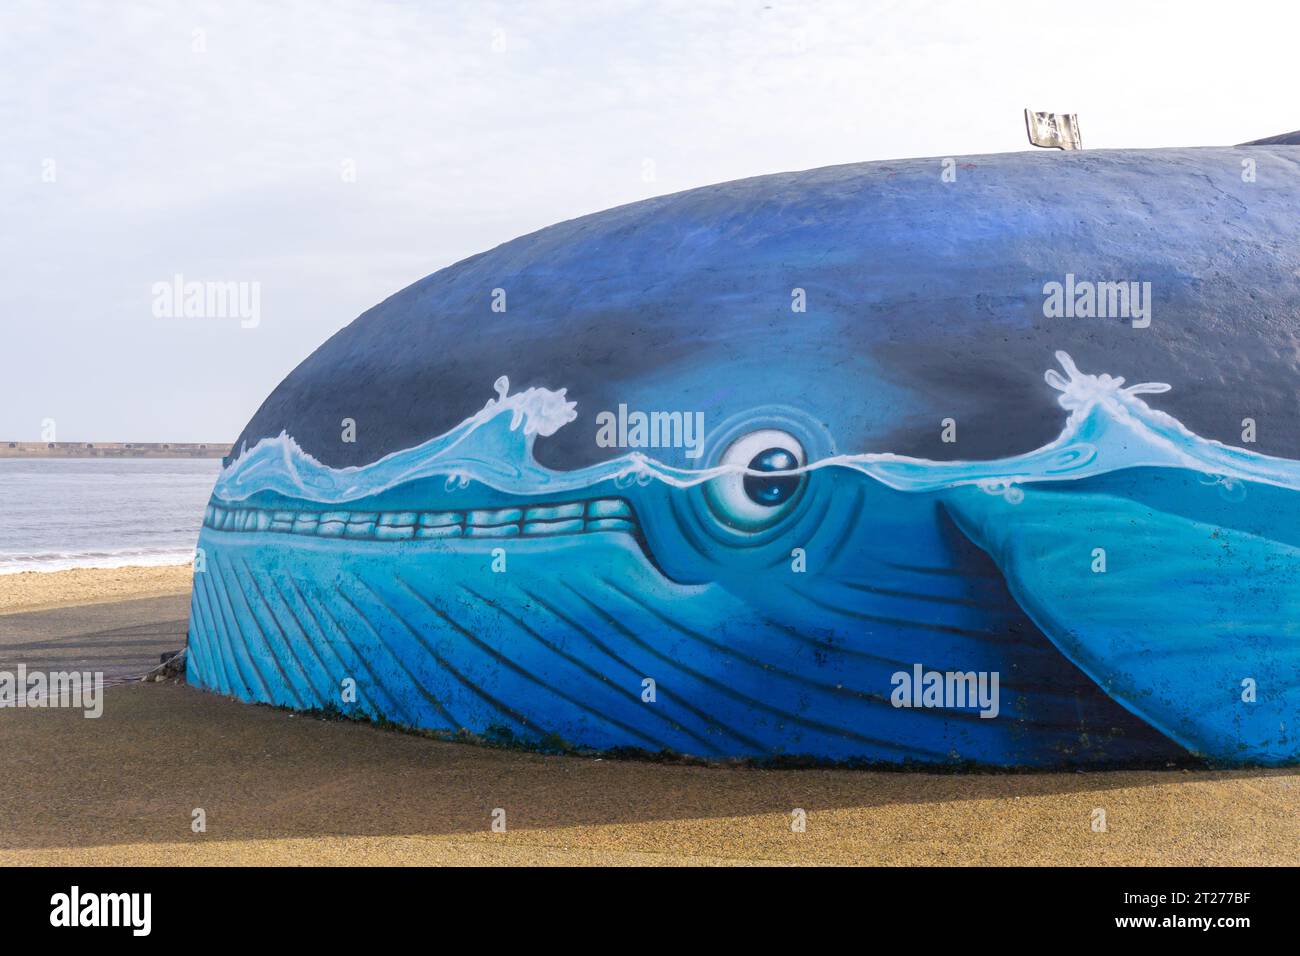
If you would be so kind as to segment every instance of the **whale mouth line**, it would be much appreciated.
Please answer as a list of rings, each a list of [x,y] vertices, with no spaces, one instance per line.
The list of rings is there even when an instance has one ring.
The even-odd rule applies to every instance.
[[[332,508],[328,510],[258,507],[210,503],[204,516],[204,527],[217,531],[241,533],[261,532],[353,540],[398,541],[453,539],[534,538],[602,532],[624,533],[639,537],[640,528],[631,505],[624,498],[608,497],[521,507],[425,511],[369,511]]]

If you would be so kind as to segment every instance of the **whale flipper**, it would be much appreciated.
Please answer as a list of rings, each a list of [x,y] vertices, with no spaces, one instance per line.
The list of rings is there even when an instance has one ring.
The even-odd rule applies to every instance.
[[[1152,509],[1149,505],[1115,495],[1052,490],[1040,485],[1006,497],[971,486],[955,490],[944,505],[957,524],[1000,568],[1014,597],[1055,646],[1119,703],[1194,753],[1222,762],[1278,763],[1300,757],[1300,548],[1262,536]]]

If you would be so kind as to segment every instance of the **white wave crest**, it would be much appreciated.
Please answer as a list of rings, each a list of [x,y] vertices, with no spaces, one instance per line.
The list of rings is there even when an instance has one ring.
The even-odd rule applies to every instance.
[[[417,479],[441,477],[450,492],[476,481],[503,492],[522,495],[544,495],[583,489],[604,481],[642,485],[657,481],[680,489],[748,469],[739,464],[694,470],[673,467],[635,452],[575,471],[557,472],[541,467],[531,455],[534,438],[550,436],[577,418],[576,404],[566,398],[566,389],[530,388],[511,396],[507,376],[494,382],[495,395],[480,411],[446,433],[363,466],[329,468],[305,452],[287,433],[260,441],[224,469],[214,490],[218,498],[234,502],[264,491],[324,503],[341,503],[380,493]],[[936,461],[883,453],[839,455],[811,462],[784,475],[835,467],[854,469],[897,490],[922,492],[971,484],[1018,501],[1018,485],[1031,482],[1073,480],[1133,467],[1189,468],[1217,479],[1253,481],[1300,489],[1300,462],[1274,458],[1198,437],[1172,416],[1149,407],[1140,396],[1170,391],[1167,383],[1126,384],[1121,376],[1083,374],[1066,352],[1055,353],[1064,373],[1049,369],[1043,378],[1059,392],[1058,403],[1070,413],[1058,438],[1026,454],[988,461]]]

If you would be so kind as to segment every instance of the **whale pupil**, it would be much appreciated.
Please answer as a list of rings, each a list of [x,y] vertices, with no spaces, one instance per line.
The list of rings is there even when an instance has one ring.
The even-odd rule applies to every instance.
[[[748,497],[757,504],[772,507],[782,504],[793,495],[799,484],[799,475],[774,475],[748,474],[744,476],[743,487]],[[752,472],[775,472],[792,471],[798,467],[798,460],[788,451],[781,448],[769,448],[756,455],[749,463],[748,470]]]

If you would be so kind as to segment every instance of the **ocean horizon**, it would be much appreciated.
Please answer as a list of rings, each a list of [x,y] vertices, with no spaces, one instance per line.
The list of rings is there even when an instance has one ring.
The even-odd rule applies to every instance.
[[[205,508],[221,466],[220,459],[30,458],[0,458],[0,575],[37,571],[184,564],[192,560]]]

